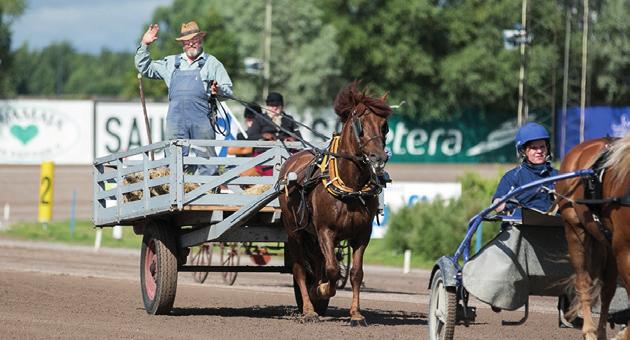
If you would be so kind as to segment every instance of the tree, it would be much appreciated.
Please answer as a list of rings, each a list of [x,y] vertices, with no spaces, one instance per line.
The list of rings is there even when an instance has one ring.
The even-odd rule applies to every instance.
[[[591,104],[628,105],[630,98],[630,61],[627,57],[630,53],[630,42],[627,37],[630,30],[630,24],[627,19],[630,15],[630,3],[623,0],[609,0],[603,4],[601,14],[597,15],[597,21],[593,28],[593,33],[590,50],[593,54],[592,61],[594,89],[591,100]]]
[[[13,59],[10,52],[11,40],[11,32],[10,27],[14,19],[22,14],[26,5],[25,0],[3,0],[0,4],[0,98],[6,97],[14,92],[11,86],[11,81],[9,76],[9,72],[12,67]]]

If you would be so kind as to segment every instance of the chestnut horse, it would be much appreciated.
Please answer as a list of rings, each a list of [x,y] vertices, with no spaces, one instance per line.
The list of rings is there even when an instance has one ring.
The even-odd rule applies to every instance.
[[[392,110],[386,103],[386,97],[374,98],[357,89],[357,82],[353,82],[340,91],[335,100],[334,109],[343,124],[340,136],[332,141],[328,150],[305,150],[292,155],[283,165],[280,171],[280,178],[287,181],[291,172],[297,174],[297,180],[287,182],[287,190],[279,196],[283,223],[288,236],[288,252],[292,269],[297,303],[305,321],[317,321],[319,316],[325,313],[330,298],[336,294],[336,284],[340,274],[340,268],[335,255],[335,246],[346,239],[353,250],[350,277],[353,296],[350,310],[351,324],[366,326],[365,318],[360,314],[359,293],[363,277],[363,256],[372,232],[372,224],[378,209],[378,196],[382,187],[381,179],[388,156],[385,150],[385,139],[388,131],[387,118]]]
[[[560,197],[559,207],[565,226],[565,233],[571,263],[575,271],[575,287],[576,295],[573,307],[567,315],[576,315],[579,309],[584,320],[582,330],[585,339],[606,339],[606,325],[610,303],[616,289],[617,272],[620,275],[630,296],[630,208],[629,204],[630,144],[630,133],[621,139],[603,138],[584,142],[573,148],[565,157],[561,165],[560,172],[567,172],[585,168],[593,168],[597,175],[589,179],[578,178],[557,182],[557,190]],[[599,321],[596,328],[591,311],[592,306],[601,292],[601,309]],[[630,339],[630,332],[623,331],[618,335],[618,339]]]

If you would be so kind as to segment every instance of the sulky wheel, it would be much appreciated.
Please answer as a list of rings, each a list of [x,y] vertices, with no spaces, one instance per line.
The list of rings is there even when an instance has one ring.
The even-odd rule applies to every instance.
[[[157,315],[169,313],[173,305],[176,293],[177,283],[177,260],[176,237],[175,230],[165,223],[152,222],[145,227],[141,250],[140,270],[141,284],[141,289],[144,306],[148,314]]]
[[[431,282],[431,290],[428,320],[429,318],[429,340],[452,340],[454,335],[454,331],[456,319],[456,310],[457,304],[456,291],[456,287],[445,287],[441,270],[438,269],[435,273]]]
[[[241,244],[236,242],[234,243],[220,243],[221,257],[220,261],[222,266],[239,266],[240,262]],[[222,272],[224,284],[233,285],[237,277],[238,272],[226,272]]]
[[[198,247],[192,250],[191,253],[189,263],[195,266],[210,266],[212,259],[212,244],[203,244]],[[205,281],[208,276],[209,272],[193,272],[192,274],[195,282],[202,283]]]
[[[351,249],[346,240],[344,240],[335,248],[335,252],[336,258],[339,264],[340,269],[339,278],[337,282],[337,289],[343,289],[347,282],[349,276],[351,260]]]

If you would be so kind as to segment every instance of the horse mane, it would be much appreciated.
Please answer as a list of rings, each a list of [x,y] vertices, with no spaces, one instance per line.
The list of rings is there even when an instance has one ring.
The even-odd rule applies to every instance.
[[[359,81],[354,81],[345,86],[337,95],[334,102],[334,109],[336,114],[340,117],[342,122],[345,122],[350,115],[352,110],[356,108],[359,115],[368,110],[379,116],[386,118],[391,114],[392,110],[390,106],[386,102],[386,95],[381,98],[377,98],[369,96],[366,90],[358,90]]]
[[[610,155],[606,161],[604,167],[611,169],[612,178],[613,182],[622,181],[630,175],[630,133],[626,133],[622,138],[618,140],[610,146]]]

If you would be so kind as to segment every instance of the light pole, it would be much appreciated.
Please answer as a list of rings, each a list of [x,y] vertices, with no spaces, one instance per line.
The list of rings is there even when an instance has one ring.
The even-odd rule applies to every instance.
[[[520,59],[519,82],[518,90],[519,94],[517,114],[517,121],[519,127],[527,120],[528,112],[528,108],[526,94],[526,45],[528,41],[527,36],[528,36],[527,29],[527,0],[523,0],[522,7],[520,41]]]
[[[264,41],[264,50],[263,57],[264,61],[263,74],[263,89],[262,98],[265,99],[269,91],[270,75],[270,60],[271,50],[272,16],[272,0],[267,0],[266,3],[265,18]]]
[[[586,87],[587,69],[587,63],[588,41],[589,19],[589,0],[584,0],[583,3],[584,8],[583,9],[584,13],[583,18],[582,46],[582,57],[581,88],[580,111],[580,143],[584,142],[585,118]]]

